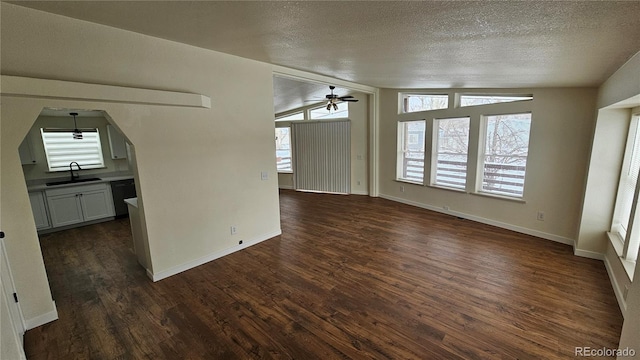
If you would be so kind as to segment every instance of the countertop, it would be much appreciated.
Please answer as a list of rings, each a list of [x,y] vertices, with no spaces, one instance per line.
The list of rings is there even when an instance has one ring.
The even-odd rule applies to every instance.
[[[124,202],[133,207],[138,208],[138,201],[137,196],[136,198],[132,198],[124,199]]]
[[[26,182],[28,191],[37,191],[60,188],[76,186],[111,182],[120,180],[133,179],[133,174],[124,172],[111,172],[113,173],[90,174],[82,174],[79,179],[96,177],[101,179],[93,181],[64,184],[51,186],[47,186],[46,183],[49,182],[64,180],[69,180],[69,175],[57,178],[53,178],[30,180]]]

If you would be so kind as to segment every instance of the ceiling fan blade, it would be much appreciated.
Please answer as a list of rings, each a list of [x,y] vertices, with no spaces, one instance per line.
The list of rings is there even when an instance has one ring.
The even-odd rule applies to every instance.
[[[356,99],[340,99],[344,102],[357,102],[360,100]]]
[[[352,97],[354,96],[349,95],[345,96],[342,96],[338,98],[345,100],[344,99],[354,98]]]

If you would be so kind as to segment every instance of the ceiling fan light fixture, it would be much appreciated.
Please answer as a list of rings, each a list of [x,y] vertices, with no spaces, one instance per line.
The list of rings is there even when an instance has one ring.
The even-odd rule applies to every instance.
[[[326,109],[329,111],[331,110],[331,103],[330,101],[327,105]]]
[[[338,107],[336,103],[331,104],[333,105],[333,108],[336,112],[338,109]]]

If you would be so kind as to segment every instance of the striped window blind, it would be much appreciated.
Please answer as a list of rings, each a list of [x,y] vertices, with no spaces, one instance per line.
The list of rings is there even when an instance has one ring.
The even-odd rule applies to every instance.
[[[320,122],[292,123],[293,145],[294,185],[297,190],[347,194],[350,193],[350,121],[324,121]]]
[[[98,129],[82,129],[83,139],[73,139],[73,130],[65,129],[52,129],[42,128],[41,133],[44,147],[49,170],[50,172],[63,171],[68,171],[71,162],[76,162],[84,169],[100,168],[104,167],[104,162],[100,138]]]

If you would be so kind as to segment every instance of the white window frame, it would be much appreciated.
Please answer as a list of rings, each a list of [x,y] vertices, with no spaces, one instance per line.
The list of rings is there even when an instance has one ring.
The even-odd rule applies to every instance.
[[[41,128],[41,133],[49,172],[53,172],[70,171],[70,162],[77,162],[82,170],[88,169],[105,168],[101,139],[98,128],[82,129],[83,139],[73,139],[73,129],[63,129]]]
[[[301,121],[306,119],[304,111],[300,111],[298,112],[290,113],[288,114],[276,117],[275,120],[276,122],[293,121]],[[300,117],[301,115],[301,118],[297,118],[295,117]]]
[[[317,110],[326,110],[327,105],[326,104],[308,109],[308,114],[307,118],[310,120],[318,120],[341,119],[345,119],[349,118],[349,102],[339,102],[335,104],[338,106],[338,110],[333,110],[333,108],[329,109],[329,114],[326,114],[326,116],[314,117],[313,112]],[[346,116],[339,116],[337,117],[333,115],[337,112],[341,112],[346,111]]]
[[[464,117],[456,117],[440,118],[434,119],[433,124],[431,167],[431,176],[430,185],[432,186],[443,187],[455,190],[466,191],[469,157],[470,128],[471,122],[471,118],[468,116]],[[440,124],[447,121],[451,121],[454,120],[467,120],[466,137],[467,135],[466,143],[467,147],[465,153],[440,153],[440,146],[441,139],[440,134]],[[438,172],[439,154],[463,156],[465,157],[463,177],[463,184],[454,184],[445,181],[439,182]],[[450,172],[458,172],[461,170],[453,168]],[[456,174],[452,174],[452,177],[455,178]]]
[[[458,107],[469,107],[491,105],[496,104],[511,103],[516,102],[529,101],[533,100],[533,94],[497,94],[475,93],[462,93],[458,95]],[[496,101],[481,104],[464,105],[463,102],[466,97],[471,98],[494,98]]]
[[[410,92],[405,93],[400,93],[399,96],[398,113],[410,113],[426,111],[439,110],[446,109],[450,108],[451,104],[449,100],[449,95],[445,93],[428,93]],[[425,108],[417,110],[412,111],[408,111],[407,106],[408,108],[409,97],[423,97],[446,98],[446,105],[443,107],[429,108]]]
[[[483,115],[481,119],[481,128],[479,141],[478,162],[476,189],[476,193],[485,194],[491,196],[520,200],[524,200],[526,180],[526,162],[528,162],[528,151],[530,146],[531,132],[531,126],[533,122],[533,117],[531,111],[524,111],[526,112],[500,113]],[[486,159],[488,155],[486,149],[488,134],[488,128],[489,118],[496,116],[524,115],[526,114],[530,115],[527,142],[527,156],[517,156],[525,159],[525,164],[522,177],[522,194],[512,194],[507,191],[493,191],[484,187],[485,177],[485,169]],[[499,156],[506,156],[504,155],[496,155]]]
[[[288,129],[289,143],[289,155],[290,153],[289,162],[289,168],[285,169],[281,169],[278,165],[282,165],[277,162],[276,160],[277,172],[280,173],[293,173],[293,158],[292,135],[292,131],[291,126],[277,126],[275,129],[277,133],[278,128],[279,129]],[[278,153],[277,153],[279,150],[277,144],[278,139],[276,134],[276,157],[278,160]]]
[[[425,166],[426,148],[426,139],[427,133],[426,120],[422,119],[423,120],[414,120],[398,121],[397,128],[397,161],[396,180],[399,181],[423,185],[425,180],[426,172]],[[418,162],[422,161],[423,166],[422,175],[422,179],[418,180],[405,175],[405,154],[410,152],[406,145],[410,145],[409,140],[412,134],[405,132],[409,123],[420,123],[421,121],[424,125],[424,132],[422,140],[422,158],[412,158],[412,160],[407,160],[407,164],[409,161]],[[418,142],[419,144],[419,137]]]
[[[630,279],[633,281],[635,266],[640,250],[640,212],[638,208],[638,202],[640,199],[640,168],[638,165],[640,154],[640,114],[633,114],[631,118],[623,162],[621,169],[620,179],[616,199],[616,203],[611,228],[610,237],[612,240],[613,246],[621,260],[624,268]],[[633,194],[631,194],[629,181],[635,182],[635,186],[633,186]],[[627,202],[626,206],[622,203]],[[631,201],[628,197],[632,197]]]

